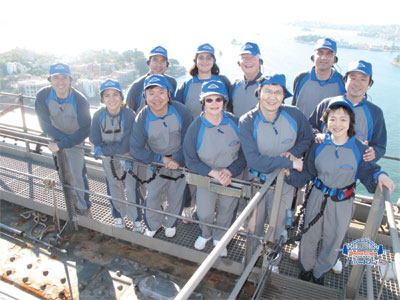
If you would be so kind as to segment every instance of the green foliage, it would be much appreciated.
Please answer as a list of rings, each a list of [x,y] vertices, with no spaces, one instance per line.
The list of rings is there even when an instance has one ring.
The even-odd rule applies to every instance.
[[[24,66],[29,70],[33,70],[34,74],[39,75],[47,74],[48,70],[48,66],[56,60],[56,56],[50,54],[42,53],[40,54],[33,51],[22,48],[17,48],[0,54],[0,73],[4,72],[4,74],[7,74],[5,63],[10,62],[17,62]]]
[[[71,66],[75,65],[96,63],[101,64],[112,64],[112,70],[131,69],[135,68],[137,76],[145,75],[148,71],[147,58],[143,52],[136,48],[133,50],[127,50],[121,53],[117,51],[104,49],[100,50],[91,50],[83,52],[70,63]],[[49,65],[58,60],[56,56],[48,54],[39,54],[29,50],[17,48],[10,51],[0,54],[0,75],[7,76],[6,62],[17,62],[23,65],[28,69],[28,73],[35,75],[47,75]],[[180,66],[178,60],[170,58],[169,60],[170,64],[167,73],[172,76],[177,77],[184,75],[186,71],[184,67]]]
[[[186,74],[186,69],[182,66],[180,66],[179,61],[175,59],[171,58],[169,60],[169,66],[166,72],[166,74],[176,78],[182,76]]]

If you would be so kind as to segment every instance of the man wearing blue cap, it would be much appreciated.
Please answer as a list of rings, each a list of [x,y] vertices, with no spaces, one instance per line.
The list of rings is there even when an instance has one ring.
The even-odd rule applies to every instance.
[[[199,117],[196,118],[189,127],[184,142],[183,146],[186,164],[189,169],[201,175],[213,177],[223,186],[228,186],[231,182],[231,178],[240,176],[245,165],[245,160],[241,149],[238,126],[238,119],[231,114],[224,111],[223,107],[228,98],[226,87],[221,81],[216,81],[212,80],[202,84],[200,100],[203,110]],[[237,209],[238,198],[218,194],[203,187],[197,187],[196,198],[196,205],[197,207],[196,214],[201,222],[213,224],[223,227],[230,227],[234,219],[236,209]],[[215,229],[205,225],[199,225],[200,230],[200,234],[195,242],[194,247],[199,250],[203,250],[208,242],[212,237],[214,245],[217,245],[225,233],[223,230]],[[227,250],[226,248],[221,252],[220,256],[227,256]]]
[[[84,141],[89,135],[91,119],[89,108],[89,104],[85,96],[71,86],[72,79],[69,66],[61,63],[57,63],[50,66],[49,76],[48,79],[52,85],[40,90],[36,96],[35,107],[36,111],[42,131],[54,141],[49,143],[48,148],[54,154],[61,150],[64,150],[68,160],[74,186],[81,189],[89,189],[86,173],[86,168],[84,158],[84,150],[74,146],[83,145]],[[76,206],[77,210],[83,214],[88,214],[88,210],[90,206],[89,195],[81,191],[74,190],[77,201]]]
[[[236,80],[231,89],[231,100],[228,104],[228,110],[230,111],[239,118],[252,109],[258,104],[258,100],[254,93],[258,86],[257,80],[262,76],[260,70],[263,62],[260,56],[261,55],[260,50],[257,44],[250,42],[246,42],[241,48],[239,53],[240,57],[238,63],[243,72],[244,76],[242,80]]]
[[[260,102],[256,107],[240,118],[239,125],[240,138],[249,173],[249,178],[257,177],[263,183],[274,170],[278,168],[295,169],[301,171],[302,165],[297,158],[300,158],[309,147],[313,139],[311,127],[303,113],[296,107],[284,105],[283,100],[293,95],[286,89],[286,80],[284,74],[275,74],[261,77],[258,81],[259,87],[255,92]],[[274,240],[278,239],[285,227],[286,211],[291,208],[294,191],[294,187],[285,183],[282,192],[282,198],[276,224]],[[273,190],[268,190],[258,207],[255,234],[264,237],[264,225],[266,218],[266,211],[271,218],[273,199]],[[273,267],[273,271],[278,271],[277,265]]]
[[[169,87],[173,94],[177,87],[177,83],[174,78],[164,74],[169,65],[168,58],[168,53],[166,49],[162,46],[158,46],[151,49],[147,63],[149,68],[149,72],[134,81],[129,89],[126,101],[128,107],[137,113],[140,109],[146,105],[145,101],[143,98],[144,86],[144,82],[147,77],[154,74],[163,75],[166,77]]]
[[[106,177],[107,191],[113,198],[111,201],[112,215],[115,219],[115,226],[121,228],[125,227],[123,219],[125,215],[134,223],[134,231],[141,232],[142,228],[140,220],[140,210],[133,206],[127,206],[125,198],[128,202],[138,204],[136,200],[136,179],[124,172],[119,159],[114,158],[113,155],[126,155],[130,157],[129,144],[133,123],[136,116],[134,112],[123,105],[123,97],[122,90],[118,81],[109,79],[101,83],[100,90],[101,103],[105,105],[97,110],[94,115],[90,132],[90,140],[94,147],[94,153],[96,157],[102,157],[102,162]],[[124,191],[126,186],[126,198]],[[125,180],[125,188],[123,183]]]
[[[386,153],[387,137],[387,132],[383,112],[379,107],[370,101],[367,101],[367,90],[373,85],[372,74],[372,64],[363,60],[360,60],[349,63],[347,72],[344,77],[346,92],[343,96],[337,96],[352,102],[354,108],[356,120],[355,124],[356,138],[370,146],[363,156],[364,161],[377,161]],[[319,104],[311,116],[309,120],[315,132],[320,133],[317,137],[319,141],[323,140],[326,131],[325,124],[321,119],[322,115],[332,98],[327,98]]]
[[[174,214],[180,215],[183,208],[183,195],[186,183],[185,178],[180,178],[180,172],[174,171],[184,165],[182,144],[186,131],[192,120],[191,112],[186,106],[176,101],[171,100],[171,91],[166,77],[162,75],[151,75],[145,79],[144,88],[144,98],[148,104],[138,114],[133,125],[130,143],[131,156],[136,159],[144,163],[158,162],[164,164],[164,168],[160,170],[163,176],[156,176],[155,179],[148,183],[145,201],[146,206],[153,209],[159,210],[163,201],[163,193],[165,193],[167,204],[165,211]],[[153,237],[163,224],[165,226],[165,237],[171,237],[175,236],[177,219],[173,217],[163,215],[149,210],[145,210],[144,217],[147,228],[145,232],[146,236]],[[148,173],[150,179],[154,172],[153,168],[149,166]]]
[[[339,60],[336,55],[337,51],[337,45],[335,41],[329,38],[318,39],[315,45],[313,54],[310,58],[314,64],[313,68],[309,71],[304,72],[297,75],[294,81],[294,93],[292,101],[292,105],[297,106],[304,114],[308,119],[315,108],[323,99],[344,94],[345,90],[341,74],[334,68],[334,64]]]

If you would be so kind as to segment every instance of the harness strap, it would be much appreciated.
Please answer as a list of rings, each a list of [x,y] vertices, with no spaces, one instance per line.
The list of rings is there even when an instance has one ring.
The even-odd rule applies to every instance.
[[[121,181],[125,180],[127,173],[128,172],[124,171],[121,177],[117,177],[119,176],[117,175],[113,161],[113,156],[111,156],[110,159],[110,165],[112,174],[114,177],[115,178],[119,181]]]
[[[355,186],[355,182],[345,187],[340,189],[338,188],[330,188],[324,184],[321,180],[316,177],[313,182],[316,188],[320,190],[324,195],[328,195],[329,198],[330,196],[332,200],[336,202],[343,201],[349,199],[353,196],[355,192],[354,188]]]

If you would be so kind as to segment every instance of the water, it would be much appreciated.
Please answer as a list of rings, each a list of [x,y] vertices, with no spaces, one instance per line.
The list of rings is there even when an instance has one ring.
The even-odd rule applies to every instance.
[[[179,37],[169,36],[167,40],[160,40],[159,44],[164,45],[168,50],[170,57],[178,59],[181,65],[189,69],[193,63],[196,47],[200,44],[207,42],[213,45],[216,51],[216,58],[222,74],[226,76],[232,81],[242,77],[241,68],[237,65],[239,46],[230,44],[234,37],[238,42],[252,41],[258,43],[264,63],[262,73],[282,73],[286,75],[288,89],[292,91],[292,85],[296,74],[311,68],[312,64],[310,59],[313,49],[313,44],[296,43],[293,37],[305,34],[317,34],[331,37],[337,41],[341,39],[353,43],[358,42],[374,44],[391,44],[391,42],[365,37],[357,36],[356,32],[340,30],[315,30],[311,32],[304,32],[298,27],[277,25],[275,29],[260,33],[248,33],[240,32],[236,35],[209,36],[206,40],[199,40],[194,36],[186,35],[184,45]],[[400,157],[400,126],[396,119],[400,117],[398,100],[400,102],[400,67],[393,66],[391,62],[399,53],[379,52],[352,49],[338,48],[338,61],[337,68],[341,73],[345,73],[348,63],[359,59],[363,59],[372,63],[374,75],[374,84],[368,92],[371,101],[378,105],[384,112],[388,134],[388,142],[386,155]],[[397,202],[400,197],[400,162],[381,159],[379,163],[395,182],[397,188],[392,196],[392,201]],[[145,52],[155,43],[145,42],[139,49]],[[363,194],[368,194],[362,185],[358,185],[357,192]],[[35,123],[37,128],[36,115],[28,119],[28,123]],[[5,118],[15,123],[14,113]],[[183,77],[177,79],[179,85],[187,78]],[[122,52],[127,49],[115,49]],[[285,102],[290,103],[290,98]]]

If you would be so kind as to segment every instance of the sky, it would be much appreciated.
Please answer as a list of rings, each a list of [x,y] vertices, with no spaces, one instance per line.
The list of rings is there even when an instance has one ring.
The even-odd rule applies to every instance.
[[[375,24],[379,25],[400,24],[400,18],[397,7],[398,0],[382,0],[378,1],[352,0],[319,1],[311,0],[296,1],[280,0],[276,1],[260,0],[200,0],[196,1],[184,0],[152,0],[148,1],[120,0],[70,0],[66,1],[44,0],[2,0],[0,4],[2,15],[0,19],[0,53],[19,47],[40,52],[55,53],[61,55],[73,55],[89,49],[110,49],[120,51],[137,48],[146,52],[150,44],[155,45],[176,41],[183,46],[190,41],[212,41],[222,37],[251,34],[276,30],[277,24],[299,20],[328,22],[338,24]]]

